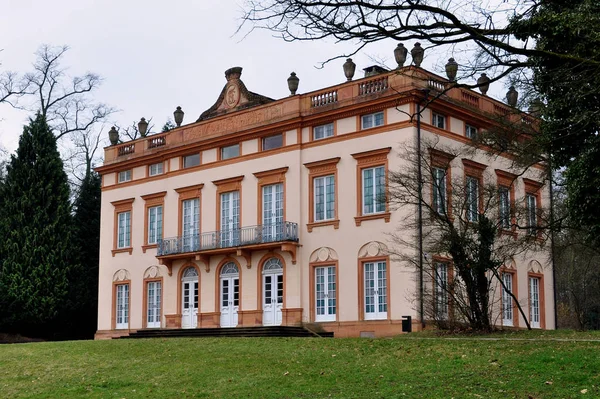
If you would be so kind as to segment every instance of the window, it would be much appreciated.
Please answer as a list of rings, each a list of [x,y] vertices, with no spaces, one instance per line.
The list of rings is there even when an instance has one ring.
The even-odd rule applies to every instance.
[[[262,150],[268,150],[282,147],[283,145],[283,134],[279,134],[275,135],[262,138]],[[239,154],[238,152],[238,154],[233,156],[238,156]]]
[[[200,163],[200,155],[198,152],[197,154],[193,154],[186,156],[183,157],[183,168],[188,168],[199,165]]]
[[[435,294],[434,312],[436,320],[444,320],[448,319],[449,302],[448,287],[448,263],[438,262],[434,264],[434,268]]]
[[[116,329],[128,329],[129,325],[129,284],[116,284],[115,323]]]
[[[161,312],[162,282],[159,280],[154,280],[152,281],[146,281],[146,301],[145,305],[146,323],[146,328],[161,328]]]
[[[131,247],[131,214],[130,210],[125,212],[118,213],[118,232],[117,247],[118,249]]]
[[[159,205],[148,208],[148,232],[147,243],[151,245],[157,243],[159,239],[162,239],[163,212],[163,206]]]
[[[228,159],[236,157],[240,155],[240,147],[239,144],[223,147],[221,147],[220,152],[222,161],[223,160]]]
[[[164,169],[164,165],[163,162],[158,163],[152,164],[149,167],[149,176],[154,176],[158,175],[163,174]]]
[[[535,235],[537,231],[537,199],[535,195],[531,194],[526,194],[527,223],[527,231],[529,235]]]
[[[375,113],[361,116],[361,123],[362,129],[372,128],[373,127],[382,126],[384,123],[384,114],[382,111]]]
[[[365,215],[383,212],[386,212],[386,201],[385,178],[385,166],[380,166],[378,167],[368,168],[362,169],[363,204],[362,214]]]
[[[513,291],[513,273],[504,272],[502,275],[502,281],[504,286],[502,289],[502,322],[504,326],[513,326],[513,299],[511,295]]]
[[[465,136],[468,138],[473,140],[477,138],[478,130],[477,128],[471,125],[467,124],[465,124]]]
[[[498,191],[499,199],[499,217],[500,227],[503,229],[511,229],[511,216],[510,195],[510,191],[508,187],[500,186]]]
[[[436,113],[432,113],[432,125],[436,127],[441,129],[445,129],[446,127],[446,117],[443,115]]]
[[[328,124],[322,125],[314,127],[313,132],[313,140],[317,140],[329,137],[332,137],[334,134],[334,126],[333,122]]]
[[[446,174],[446,169],[435,167],[432,169],[433,187],[433,205],[432,203],[433,208],[437,213],[442,215],[446,214],[447,199]]]
[[[541,328],[540,305],[540,277],[533,277],[529,276],[529,294],[530,316],[530,324],[532,328]]]
[[[315,279],[315,322],[332,321],[336,321],[336,270],[335,266],[314,267]]]
[[[129,181],[132,179],[132,171],[130,170],[125,170],[127,171],[123,171],[119,172],[118,177],[118,183],[121,183]]]
[[[363,263],[364,291],[364,320],[387,319],[387,312],[388,308],[387,299],[387,261],[377,261],[375,262],[367,262]]]
[[[471,222],[477,222],[479,214],[479,180],[475,177],[467,176],[466,180],[467,202],[467,220]]]
[[[331,220],[335,218],[335,180],[334,175],[327,175],[329,176],[318,177],[313,179],[314,187],[314,221],[320,221]]]
[[[199,245],[199,219],[200,215],[199,208],[199,198],[194,198],[182,201],[182,231],[184,252],[187,252],[197,250],[197,246]]]

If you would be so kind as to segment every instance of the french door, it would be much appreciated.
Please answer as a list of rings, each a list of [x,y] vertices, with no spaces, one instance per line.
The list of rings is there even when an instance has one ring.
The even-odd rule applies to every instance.
[[[239,191],[231,191],[233,192],[221,193],[221,247],[230,247],[239,245],[239,229],[240,223],[239,216],[240,210],[239,205]]]
[[[336,320],[336,275],[335,266],[327,266],[323,267],[315,267],[315,303],[316,307],[315,312],[315,321],[319,322],[334,321]]]
[[[220,323],[221,327],[236,327],[238,323],[239,295],[239,271],[235,263],[229,262],[223,266],[220,277],[220,310],[221,314]]]
[[[363,264],[364,270],[364,316],[365,320],[387,319],[387,266],[385,261],[367,262]]]
[[[116,286],[116,329],[129,329],[129,284],[120,284]]]
[[[262,221],[263,227],[263,241],[265,242],[278,241],[283,239],[284,232],[283,213],[283,183],[268,185],[262,187],[262,195],[263,201],[262,205],[263,213]]]
[[[199,198],[193,198],[195,199],[184,200],[182,204],[182,231],[183,241],[182,243],[184,252],[198,251],[199,247]]]
[[[278,258],[271,258],[265,262],[263,270],[263,325],[281,325],[282,321],[283,293],[283,268]]]
[[[147,283],[147,315],[146,324],[147,328],[161,328],[161,301],[162,289],[160,281],[152,281]]]
[[[502,290],[502,315],[503,317],[502,321],[504,326],[513,326],[513,299],[509,293],[513,291],[513,278],[511,273],[503,273],[502,278],[503,283],[506,288]]]
[[[198,299],[198,275],[196,269],[192,267],[188,267],[184,272],[181,284],[182,284],[182,328],[197,328]]]
[[[540,328],[540,289],[539,285],[540,283],[540,279],[536,277],[529,277],[530,311],[530,324],[532,328]]]

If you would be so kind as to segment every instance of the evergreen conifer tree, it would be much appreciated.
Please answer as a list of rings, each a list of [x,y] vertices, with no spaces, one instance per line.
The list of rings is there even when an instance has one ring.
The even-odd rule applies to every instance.
[[[48,330],[64,306],[68,291],[68,273],[74,262],[75,248],[73,244],[72,221],[68,181],[56,144],[56,140],[42,115],[38,114],[23,131],[16,154],[11,156],[4,181],[0,189],[0,291],[0,331],[9,331],[38,336],[49,336],[53,332]]]

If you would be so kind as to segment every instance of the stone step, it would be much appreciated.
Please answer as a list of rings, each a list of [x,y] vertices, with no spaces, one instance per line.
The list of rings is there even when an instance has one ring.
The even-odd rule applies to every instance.
[[[132,339],[139,338],[157,338],[180,337],[333,337],[333,332],[324,332],[317,335],[302,327],[284,326],[260,326],[256,327],[217,328],[176,329],[146,329],[131,333],[129,336],[119,337]]]

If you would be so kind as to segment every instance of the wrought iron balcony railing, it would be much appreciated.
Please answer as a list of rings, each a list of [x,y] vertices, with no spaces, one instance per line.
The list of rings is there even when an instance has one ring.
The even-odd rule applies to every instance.
[[[250,226],[240,228],[209,232],[193,235],[187,235],[176,237],[162,239],[158,240],[157,256],[162,256],[193,252],[198,252],[226,248],[231,248],[286,241],[298,242],[298,224],[290,222],[280,222],[282,223]]]

